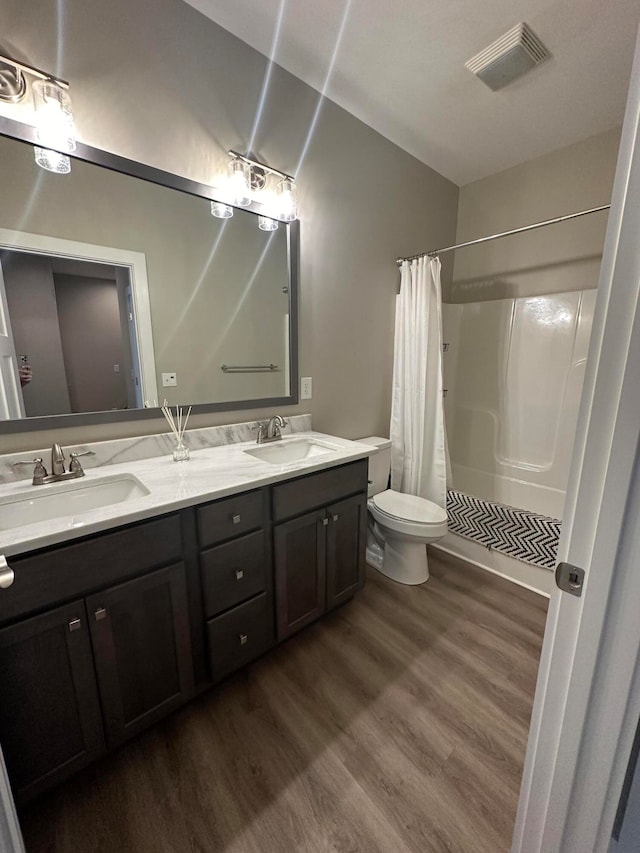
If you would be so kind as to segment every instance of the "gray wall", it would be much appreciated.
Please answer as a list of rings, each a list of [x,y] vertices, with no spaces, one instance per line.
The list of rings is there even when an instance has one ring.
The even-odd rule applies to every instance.
[[[62,414],[71,412],[58,318],[53,275],[49,258],[7,251],[1,258],[10,317],[17,357],[26,354],[32,370],[32,381],[23,388],[23,399],[27,416]]]
[[[287,411],[312,413],[317,428],[349,437],[387,432],[389,424],[394,302],[398,279],[394,258],[454,240],[458,190],[454,185],[327,100],[320,104],[318,93],[275,66],[251,146],[261,159],[298,176],[301,219],[300,374],[313,376],[314,399]],[[178,0],[115,0],[108,4],[88,4],[82,0],[68,0],[62,8],[55,0],[5,0],[0,9],[0,30],[11,35],[6,50],[70,79],[79,135],[84,142],[211,184],[226,165],[226,148],[248,149],[267,67],[265,58]],[[161,430],[161,422],[133,424],[16,435],[2,439],[3,449],[20,449],[45,443],[53,433],[65,443]],[[264,410],[195,418],[193,426],[252,418]]]
[[[617,128],[467,185],[460,190],[456,243],[461,242],[604,204],[610,202],[620,136]],[[446,297],[449,302],[466,302],[573,291],[597,287],[607,216],[605,211],[552,226],[456,251],[453,284]]]

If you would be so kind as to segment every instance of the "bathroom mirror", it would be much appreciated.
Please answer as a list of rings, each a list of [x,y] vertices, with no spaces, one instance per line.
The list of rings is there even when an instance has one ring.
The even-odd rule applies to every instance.
[[[258,226],[259,205],[247,210],[236,209],[231,219],[215,219],[210,213],[213,189],[86,146],[79,146],[70,175],[49,174],[35,165],[29,127],[4,119],[0,120],[0,171],[3,188],[0,228],[0,433],[157,416],[152,410],[166,399],[172,405],[193,406],[193,412],[233,410],[261,406],[280,406],[297,402],[297,304],[298,223],[279,223],[275,231],[261,231]]]

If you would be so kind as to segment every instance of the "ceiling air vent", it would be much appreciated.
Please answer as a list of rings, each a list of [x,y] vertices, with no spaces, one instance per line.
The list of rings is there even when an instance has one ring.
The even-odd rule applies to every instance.
[[[525,23],[519,23],[482,51],[465,63],[465,67],[473,73],[493,91],[501,89],[549,57],[549,53],[537,36]]]

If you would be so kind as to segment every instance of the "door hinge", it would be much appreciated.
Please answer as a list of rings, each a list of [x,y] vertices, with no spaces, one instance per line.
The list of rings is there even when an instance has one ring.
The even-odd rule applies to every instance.
[[[556,568],[555,577],[558,588],[575,596],[581,596],[582,592],[585,575],[585,570],[568,563],[560,562]]]

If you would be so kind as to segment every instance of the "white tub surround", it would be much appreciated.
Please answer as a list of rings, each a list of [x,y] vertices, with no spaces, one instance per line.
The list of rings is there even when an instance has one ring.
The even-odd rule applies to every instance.
[[[134,497],[122,502],[80,513],[0,531],[0,554],[9,556],[77,538],[207,501],[220,498],[368,457],[374,449],[365,445],[337,437],[307,430],[300,433],[331,446],[327,453],[294,462],[273,465],[243,451],[256,449],[256,439],[194,449],[188,462],[173,462],[168,446],[164,456],[151,456],[135,461],[103,462],[101,466],[87,471],[85,477],[62,484],[65,489],[73,489],[108,476],[133,475],[150,494]],[[34,496],[49,486],[31,486],[28,479],[0,484],[0,500],[33,490]],[[228,436],[239,437],[247,424],[215,428]],[[299,440],[300,434],[283,437],[282,444]],[[7,457],[0,457],[0,465],[5,471],[8,464]],[[100,445],[91,446],[102,459]],[[191,448],[195,444],[193,433],[189,433]],[[138,452],[145,440],[139,439]],[[21,454],[21,458],[29,458],[29,454]]]
[[[444,355],[445,410],[453,474],[453,487],[461,492],[561,519],[579,407],[596,294],[595,289],[586,291],[443,305],[444,341],[449,345]]]

